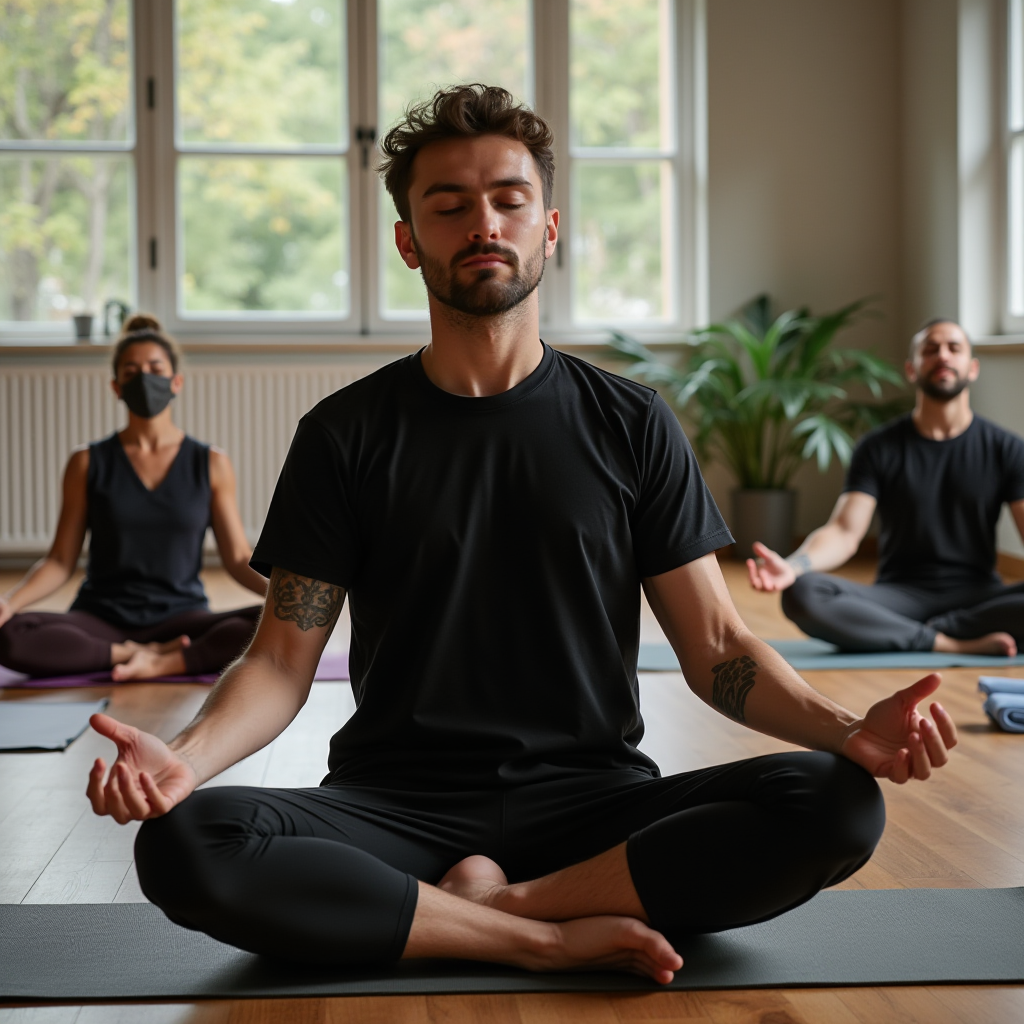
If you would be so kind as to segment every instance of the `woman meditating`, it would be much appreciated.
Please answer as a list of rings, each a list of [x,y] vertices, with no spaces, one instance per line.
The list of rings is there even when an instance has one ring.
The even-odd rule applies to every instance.
[[[128,407],[128,425],[121,431],[72,452],[64,474],[62,507],[52,548],[0,602],[0,665],[37,677],[109,670],[117,681],[220,671],[239,654],[253,634],[261,604],[221,613],[211,613],[199,574],[206,528],[212,526],[225,570],[239,583],[263,597],[267,581],[247,565],[251,554],[236,503],[234,470],[226,453],[187,436],[172,420],[170,403],[183,387],[177,348],[155,318],[141,313],[128,318],[114,349],[112,390]],[[69,612],[21,612],[65,584],[76,567],[87,529],[91,535],[87,574]]]

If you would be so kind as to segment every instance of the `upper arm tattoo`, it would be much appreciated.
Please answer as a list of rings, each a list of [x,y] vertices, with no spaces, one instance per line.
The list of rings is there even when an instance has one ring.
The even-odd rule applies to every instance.
[[[270,597],[275,617],[281,620],[295,622],[304,632],[314,627],[327,627],[329,632],[333,629],[342,608],[344,593],[342,588],[274,567],[270,583]]]
[[[747,695],[754,685],[758,663],[749,656],[745,655],[712,667],[714,678],[712,696],[712,703],[726,714],[740,722],[745,722],[744,708]]]

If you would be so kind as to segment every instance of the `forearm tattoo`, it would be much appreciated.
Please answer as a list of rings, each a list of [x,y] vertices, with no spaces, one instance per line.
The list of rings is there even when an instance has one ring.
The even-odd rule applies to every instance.
[[[303,576],[297,575],[275,567],[272,573],[270,584],[274,615],[281,620],[295,622],[304,632],[315,627],[327,627],[332,630],[341,610],[344,594],[342,588]]]
[[[745,655],[712,667],[714,678],[712,696],[712,703],[727,715],[740,722],[745,722],[744,709],[747,696],[754,685],[758,663],[750,657]]]

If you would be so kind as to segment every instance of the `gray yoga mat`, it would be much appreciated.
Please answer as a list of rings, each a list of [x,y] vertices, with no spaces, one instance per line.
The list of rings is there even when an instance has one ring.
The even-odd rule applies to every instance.
[[[799,671],[853,669],[934,669],[954,667],[972,667],[991,668],[1024,665],[1024,654],[1010,658],[981,655],[929,652],[842,653],[833,645],[814,639],[770,640],[765,641],[782,655],[791,666]],[[638,671],[679,671],[678,661],[670,645],[665,643],[640,643]]]
[[[652,991],[654,984],[638,977],[610,972],[539,974],[476,962],[408,961],[383,969],[304,968],[261,959],[170,923],[159,910],[148,904],[0,905],[0,1002],[377,995],[501,992]],[[1002,982],[1024,982],[1024,888],[962,890],[942,889],[824,892],[799,909],[767,923],[677,943],[686,962],[670,988],[696,989]]]
[[[110,701],[105,700],[82,702],[0,701],[0,751],[57,751],[66,749],[87,727],[90,715],[105,709]]]

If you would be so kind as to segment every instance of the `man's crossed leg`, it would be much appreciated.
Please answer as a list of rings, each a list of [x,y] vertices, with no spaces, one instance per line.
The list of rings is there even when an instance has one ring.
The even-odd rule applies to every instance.
[[[497,961],[543,970],[604,966],[632,970],[665,983],[682,963],[671,944],[678,936],[733,927],[776,916],[853,873],[868,859],[883,830],[884,810],[879,788],[867,772],[843,757],[817,751],[762,757],[661,779],[633,771],[587,772],[554,782],[466,793],[417,792],[338,786],[288,791],[227,787],[199,791],[166,815],[144,823],[135,848],[144,893],[174,920],[250,951],[313,963],[384,963],[404,957],[453,957]]]

